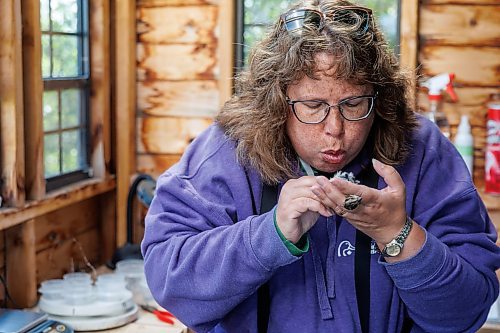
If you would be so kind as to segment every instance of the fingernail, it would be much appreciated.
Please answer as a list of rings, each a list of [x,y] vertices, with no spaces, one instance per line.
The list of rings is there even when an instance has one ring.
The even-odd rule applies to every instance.
[[[315,186],[314,185],[311,189],[312,192],[317,196],[319,196],[319,188]]]
[[[385,167],[384,164],[383,164],[379,161],[377,159],[373,158],[372,161],[373,165],[379,168],[383,169]]]

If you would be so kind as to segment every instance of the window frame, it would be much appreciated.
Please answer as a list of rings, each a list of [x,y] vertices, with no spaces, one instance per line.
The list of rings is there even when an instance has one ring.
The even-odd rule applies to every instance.
[[[52,11],[51,4],[52,0],[47,0],[49,5],[49,31],[41,31],[41,36],[50,36],[50,74],[47,78],[42,75],[43,85],[43,91],[57,91],[59,101],[57,112],[61,120],[61,95],[63,91],[67,89],[76,88],[80,90],[80,101],[79,110],[80,114],[79,137],[78,143],[81,148],[79,151],[78,159],[83,159],[83,163],[79,169],[65,173],[62,166],[63,160],[63,143],[61,139],[62,134],[69,129],[59,126],[57,130],[44,131],[44,138],[48,135],[57,134],[59,139],[59,174],[45,178],[46,184],[45,192],[49,192],[85,179],[91,178],[92,174],[92,170],[90,164],[90,156],[87,147],[90,146],[89,135],[90,113],[90,91],[92,83],[90,69],[91,58],[90,51],[90,17],[89,4],[90,0],[76,0],[78,8],[77,14],[77,26],[76,31],[71,33],[54,31],[51,18]],[[78,72],[76,76],[53,77],[53,49],[52,36],[75,36],[79,37],[77,46],[78,50]]]

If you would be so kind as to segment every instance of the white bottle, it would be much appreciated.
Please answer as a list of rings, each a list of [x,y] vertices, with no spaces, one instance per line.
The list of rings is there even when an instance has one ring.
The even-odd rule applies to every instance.
[[[460,124],[459,124],[457,133],[454,139],[454,144],[457,149],[464,160],[468,168],[471,175],[473,174],[473,137],[471,133],[471,128],[468,119],[467,115],[462,115],[461,118]]]

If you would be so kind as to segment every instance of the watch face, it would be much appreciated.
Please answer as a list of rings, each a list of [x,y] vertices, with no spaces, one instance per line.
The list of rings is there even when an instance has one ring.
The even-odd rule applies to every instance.
[[[401,251],[401,247],[397,244],[388,244],[390,245],[386,246],[385,251],[386,255],[392,257],[399,255],[399,254]]]

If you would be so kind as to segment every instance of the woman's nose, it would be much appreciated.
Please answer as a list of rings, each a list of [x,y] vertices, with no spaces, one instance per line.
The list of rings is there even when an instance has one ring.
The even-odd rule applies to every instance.
[[[325,119],[324,122],[324,129],[327,134],[334,136],[339,136],[343,134],[344,128],[344,119],[337,108],[331,108],[329,113]]]

